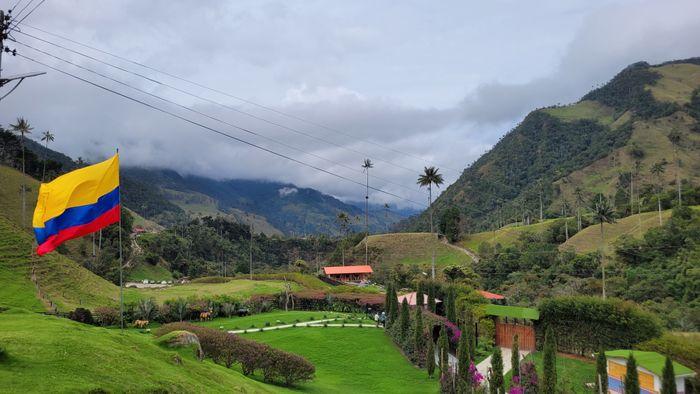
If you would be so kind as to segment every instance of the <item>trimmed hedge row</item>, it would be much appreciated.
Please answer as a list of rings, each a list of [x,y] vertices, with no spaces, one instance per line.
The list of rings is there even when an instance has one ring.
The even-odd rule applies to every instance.
[[[301,381],[310,380],[314,377],[315,369],[314,365],[304,358],[295,354],[282,351],[260,343],[233,334],[184,322],[166,324],[157,329],[155,333],[157,338],[170,332],[182,330],[192,332],[198,337],[205,356],[229,368],[234,364],[239,363],[245,375],[250,375],[257,371],[261,372],[265,380],[272,382],[279,382],[289,386]]]
[[[546,299],[539,304],[540,320],[536,323],[537,344],[544,344],[544,332],[548,326],[553,328],[557,338],[557,345],[560,351],[584,355],[592,354],[600,348],[609,349],[630,349],[637,344],[662,335],[662,325],[655,316],[631,302],[612,298],[605,300],[595,297],[577,296]]]

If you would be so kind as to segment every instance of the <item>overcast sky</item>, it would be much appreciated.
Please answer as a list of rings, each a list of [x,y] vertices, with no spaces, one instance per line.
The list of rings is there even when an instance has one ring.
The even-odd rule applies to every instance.
[[[374,161],[370,184],[413,201],[426,202],[427,197],[414,184],[424,165],[437,164],[449,183],[535,107],[576,101],[594,86],[605,82],[626,65],[643,59],[652,63],[700,55],[700,1],[439,1],[268,1],[47,1],[23,22],[22,32],[69,47],[216,102],[212,104],[96,62],[17,32],[13,36],[22,42],[218,119],[203,117],[15,44],[19,52],[224,132],[362,183],[361,162],[367,156]],[[34,138],[47,129],[57,135],[52,147],[75,157],[99,160],[119,147],[123,165],[159,166],[208,177],[268,179],[312,187],[344,199],[361,200],[365,193],[362,187],[215,134],[48,69],[48,74],[24,82],[19,89],[0,103],[0,124],[5,125],[22,115],[34,126]],[[30,25],[108,51],[230,94],[222,95],[96,52],[33,29]],[[3,75],[46,69],[23,58],[3,58]],[[406,200],[370,191],[371,201],[407,205]],[[244,127],[264,137],[247,134],[217,120]],[[277,111],[236,100],[233,95]],[[242,111],[282,126],[256,120]],[[0,0],[3,9],[16,3]]]

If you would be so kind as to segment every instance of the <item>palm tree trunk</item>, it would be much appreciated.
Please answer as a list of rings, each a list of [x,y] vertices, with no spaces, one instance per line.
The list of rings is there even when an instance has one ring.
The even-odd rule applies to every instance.
[[[659,225],[662,225],[662,217],[661,210],[660,197],[658,193],[657,195],[658,209],[658,213]]]
[[[44,182],[45,178],[46,163],[47,159],[48,151],[48,137],[46,140],[44,156],[42,174],[42,183]]]
[[[26,189],[25,180],[23,176],[21,188],[22,200],[22,218],[21,222],[23,227],[25,226],[26,214]],[[24,133],[21,134],[22,158],[22,171],[23,175],[26,175],[25,168],[25,154],[24,137]]]
[[[681,193],[680,172],[680,162],[678,158],[677,147],[674,147],[674,154],[676,161],[676,179],[678,198],[678,204],[679,208],[682,204],[681,197]]]
[[[365,216],[366,234],[365,239],[365,265],[369,264],[368,263],[368,239],[369,235],[368,218],[368,192],[369,172],[369,168],[367,168],[366,175],[366,188],[365,205],[366,209]]]
[[[432,198],[432,188],[430,183],[429,188],[429,200],[430,222],[430,226],[431,238],[434,233],[433,221]],[[432,248],[431,271],[431,279],[435,279],[435,247],[434,243]]]
[[[605,262],[604,239],[604,228],[602,220],[600,224],[601,242],[601,246],[600,250],[601,256],[601,260],[602,282],[602,297],[605,301],[606,297],[606,283]]]

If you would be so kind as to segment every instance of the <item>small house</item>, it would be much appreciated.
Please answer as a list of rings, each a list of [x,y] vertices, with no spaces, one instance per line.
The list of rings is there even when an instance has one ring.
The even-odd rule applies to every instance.
[[[608,392],[613,394],[624,393],[624,382],[627,371],[627,360],[630,354],[634,356],[637,366],[641,394],[650,394],[659,393],[661,389],[662,376],[665,363],[665,356],[655,352],[623,350],[605,351],[607,359]],[[696,374],[689,368],[673,361],[676,384],[676,392],[681,394],[685,393],[685,382],[686,378],[692,378]]]
[[[368,265],[357,265],[355,266],[331,266],[323,267],[324,273],[329,278],[342,282],[360,282],[367,281],[373,272],[372,268]]]

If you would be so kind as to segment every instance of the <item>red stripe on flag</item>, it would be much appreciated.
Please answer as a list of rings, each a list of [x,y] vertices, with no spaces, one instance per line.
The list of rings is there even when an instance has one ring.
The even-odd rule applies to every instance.
[[[94,232],[111,224],[119,222],[120,216],[120,205],[115,206],[91,222],[86,224],[70,227],[59,232],[46,239],[46,241],[37,247],[37,254],[41,256],[52,251],[61,244],[66,241],[72,239]]]

